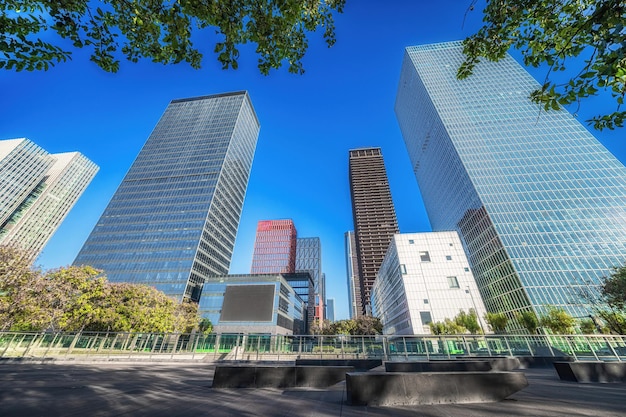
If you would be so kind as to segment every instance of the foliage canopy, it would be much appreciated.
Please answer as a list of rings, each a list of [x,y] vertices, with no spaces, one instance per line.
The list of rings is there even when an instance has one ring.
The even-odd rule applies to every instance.
[[[508,317],[503,313],[495,313],[487,312],[485,315],[485,319],[492,331],[497,333],[504,332],[506,328],[508,321]]]
[[[600,114],[587,121],[597,129],[623,127],[626,112],[622,109],[626,87],[626,4],[623,0],[487,0],[483,21],[484,25],[478,32],[464,40],[465,61],[458,70],[459,79],[468,77],[482,57],[495,61],[502,59],[511,47],[519,50],[522,54],[525,65],[536,67],[546,64],[549,69],[543,86],[531,94],[531,100],[543,106],[544,110],[558,109],[559,105],[580,104],[582,100],[606,91],[615,100],[615,110],[608,114]],[[555,72],[564,71],[567,67],[573,75],[564,82],[551,81],[551,75]]]
[[[88,48],[91,52],[91,60],[106,71],[117,72],[120,55],[133,62],[144,58],[163,64],[187,62],[194,68],[201,68],[202,54],[194,44],[206,41],[208,28],[213,28],[218,37],[214,50],[224,69],[238,67],[239,46],[248,42],[256,44],[259,69],[264,75],[288,62],[289,72],[300,73],[304,71],[301,61],[308,47],[307,34],[321,28],[328,47],[335,43],[333,12],[342,12],[345,0],[216,0],[205,2],[190,0],[156,0],[152,1],[130,0],[104,0],[97,2],[82,0],[55,1],[51,0],[4,0],[0,9],[0,68],[11,70],[42,70],[71,58],[71,48]]]
[[[597,314],[602,320],[611,332],[619,334],[626,334],[626,265],[619,267],[615,267],[610,275],[602,279],[601,288],[601,307],[595,309]]]
[[[325,320],[321,326],[316,322],[312,327],[311,334],[336,335],[376,335],[382,333],[382,324],[379,318],[368,316],[360,316],[355,319],[348,319],[331,322],[329,320]]]
[[[572,316],[563,309],[550,306],[548,308],[547,313],[540,318],[539,323],[544,327],[550,330],[555,334],[573,334],[576,321]]]
[[[462,310],[452,319],[448,318],[444,319],[444,321],[428,323],[431,331],[434,335],[448,335],[469,333],[474,334],[480,333],[481,329],[476,311],[474,309],[470,309],[469,313]]]
[[[45,273],[30,268],[30,256],[21,250],[0,245],[0,330],[25,331],[117,331],[130,332],[190,332],[198,328],[200,321],[195,303],[179,303],[151,286],[123,283],[109,283],[100,271],[88,266],[62,268]],[[204,322],[202,332],[211,328],[210,322]]]
[[[524,328],[531,334],[536,334],[537,330],[539,326],[539,320],[534,312],[529,310],[525,310],[527,311],[522,311],[517,313],[516,318],[519,324]]]

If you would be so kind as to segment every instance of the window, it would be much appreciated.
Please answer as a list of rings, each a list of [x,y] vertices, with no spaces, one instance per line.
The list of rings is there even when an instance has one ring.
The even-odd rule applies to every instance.
[[[449,254],[448,256],[447,254],[446,259],[448,261],[452,260],[452,258]]]
[[[431,313],[428,311],[420,311],[420,318],[422,322],[423,325],[427,325],[432,322],[432,320]]]
[[[411,239],[407,242],[409,242],[409,244],[414,244],[414,241],[415,240]]]
[[[405,264],[401,264],[400,267],[401,273],[403,274],[407,274],[407,272]]]
[[[465,267],[464,270],[465,272],[469,272],[469,268],[467,267]]]
[[[424,299],[424,304],[429,304],[429,300],[428,299]]]
[[[452,276],[447,277],[449,288],[459,288],[459,284],[457,278],[458,277]]]
[[[420,253],[419,251],[420,259],[423,262],[430,262],[430,258],[429,253],[428,251],[421,251]]]

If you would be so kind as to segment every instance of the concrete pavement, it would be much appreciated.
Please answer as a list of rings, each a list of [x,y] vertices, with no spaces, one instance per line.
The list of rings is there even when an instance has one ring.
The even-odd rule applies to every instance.
[[[78,362],[64,361],[30,362],[0,361],[0,417],[145,416],[155,417],[178,416],[245,416],[317,416],[416,416],[439,417],[565,416],[578,417],[596,416],[601,417],[626,416],[626,384],[581,384],[560,381],[553,368],[524,370],[530,386],[498,403],[388,407],[354,407],[345,404],[345,382],[326,389],[211,389],[214,364],[199,362]]]

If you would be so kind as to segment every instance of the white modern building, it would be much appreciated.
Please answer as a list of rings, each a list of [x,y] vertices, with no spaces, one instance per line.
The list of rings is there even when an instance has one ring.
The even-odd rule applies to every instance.
[[[22,138],[8,140],[0,142],[0,244],[16,246],[29,252],[33,262],[40,253],[94,177],[99,167],[83,155],[77,152],[50,154],[29,140]]]
[[[395,234],[391,242],[374,284],[372,294],[373,315],[381,319],[383,326],[383,334],[430,334],[429,322],[441,322],[448,318],[452,319],[462,310],[469,313],[472,309],[477,312],[481,326],[486,332],[487,328],[484,318],[486,311],[479,292],[458,234],[453,231],[423,233]]]

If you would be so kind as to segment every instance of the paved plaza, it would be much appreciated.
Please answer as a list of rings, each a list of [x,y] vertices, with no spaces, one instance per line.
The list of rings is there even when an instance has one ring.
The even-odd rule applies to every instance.
[[[0,417],[134,416],[164,417],[169,416],[317,416],[425,416],[429,417],[514,416],[599,416],[603,417],[626,416],[626,384],[581,384],[560,381],[553,368],[520,370],[528,375],[529,387],[498,403],[388,407],[354,407],[346,404],[345,382],[326,389],[211,389],[215,364],[199,362],[118,362],[24,361],[0,361]]]

